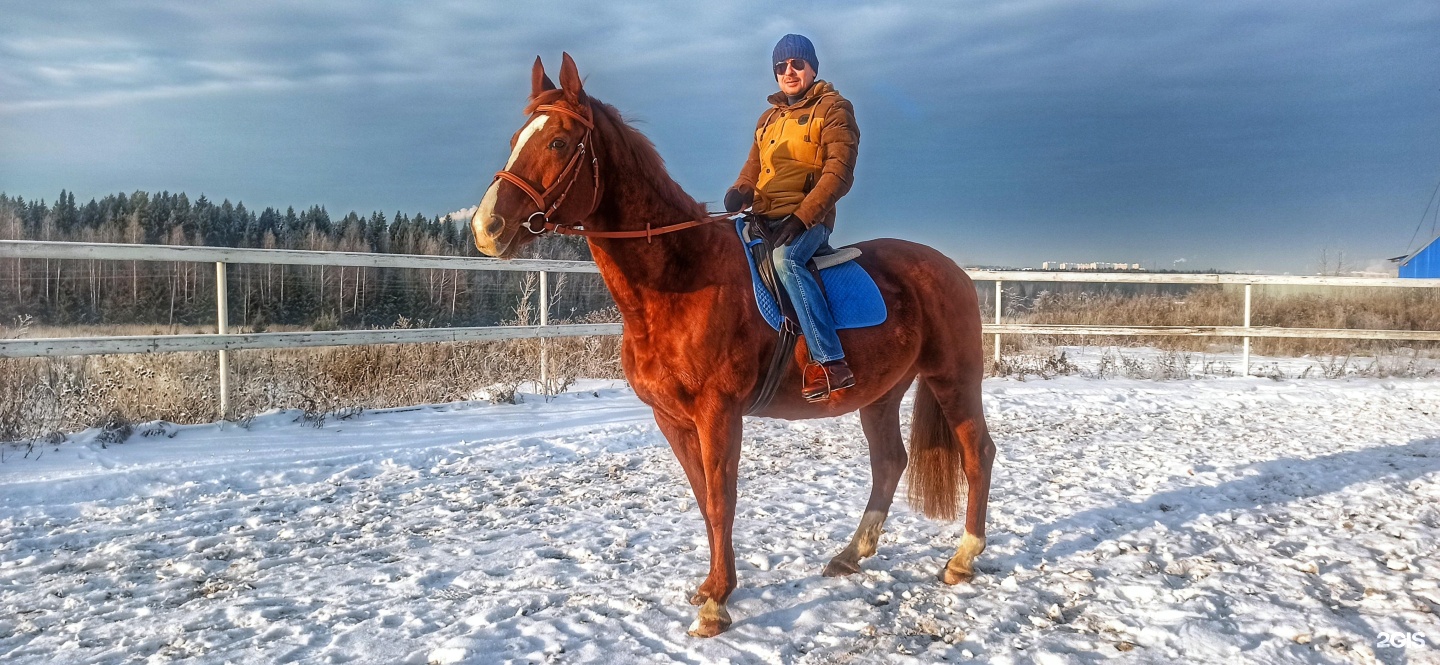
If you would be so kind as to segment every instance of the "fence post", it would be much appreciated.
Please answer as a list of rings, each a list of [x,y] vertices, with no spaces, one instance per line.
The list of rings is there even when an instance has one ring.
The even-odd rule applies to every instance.
[[[996,280],[995,285],[996,289],[995,306],[995,322],[997,325],[1001,324],[1001,317],[1003,309],[1003,298],[1002,281]],[[1001,335],[997,332],[994,337],[994,344],[995,362],[998,364],[1001,360]]]
[[[217,335],[228,335],[228,296],[226,263],[216,261]],[[229,372],[228,351],[222,348],[218,351],[219,363],[219,385],[220,417],[222,421],[228,419],[230,413],[228,392],[229,386]]]
[[[541,327],[549,326],[549,312],[548,273],[542,270],[539,274],[539,290],[540,308],[539,323]],[[540,340],[540,379],[543,395],[551,395],[548,368],[548,340],[542,336]]]
[[[1251,327],[1251,313],[1252,285],[1246,282],[1244,290],[1244,314],[1243,325],[1246,329]],[[1250,350],[1251,338],[1247,336],[1243,338],[1242,363],[1242,376],[1249,376],[1250,362]]]

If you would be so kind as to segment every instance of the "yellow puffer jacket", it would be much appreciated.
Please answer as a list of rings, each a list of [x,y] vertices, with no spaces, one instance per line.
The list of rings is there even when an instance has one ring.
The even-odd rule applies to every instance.
[[[824,224],[833,229],[836,202],[850,189],[858,148],[859,132],[855,122],[852,105],[839,94],[830,83],[822,80],[815,82],[800,101],[792,106],[782,92],[768,98],[772,105],[759,119],[749,157],[734,186],[743,191],[751,188],[755,193],[754,212],[772,218],[793,214],[808,226]]]

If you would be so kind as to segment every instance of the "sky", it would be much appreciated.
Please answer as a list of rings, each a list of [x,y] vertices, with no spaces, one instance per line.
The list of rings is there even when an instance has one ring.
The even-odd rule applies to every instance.
[[[847,2],[568,3],[343,1],[198,3],[191,0],[0,2],[0,192],[51,201],[65,188],[82,201],[121,191],[177,191],[264,206],[439,214],[474,206],[509,154],[508,139],[522,124],[531,64],[538,54],[557,73],[562,51],[575,57],[590,94],[615,106],[656,143],[675,178],[697,199],[719,203],[743,163],[756,120],[776,86],[769,62],[774,41],[793,31],[816,42],[821,76],[852,101],[862,135],[854,188],[840,203],[835,245],[876,237],[899,237],[934,245],[964,265],[1038,266],[1043,261],[1140,262],[1147,267],[1314,273],[1322,256],[1343,252],[1350,267],[1378,269],[1430,238],[1435,209],[1425,211],[1440,177],[1440,9],[1435,0],[1138,2],[980,1],[947,3]]]

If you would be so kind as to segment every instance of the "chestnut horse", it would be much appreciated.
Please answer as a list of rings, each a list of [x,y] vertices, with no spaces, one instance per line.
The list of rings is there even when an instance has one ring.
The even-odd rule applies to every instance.
[[[510,259],[538,232],[586,234],[597,266],[623,317],[622,369],[639,398],[649,406],[689,480],[707,530],[711,558],[710,571],[689,602],[702,606],[689,634],[708,637],[724,631],[732,622],[725,605],[737,583],[732,537],[744,412],[759,388],[776,336],[758,312],[747,262],[731,221],[711,216],[670,177],[652,143],[625,123],[616,109],[587,95],[573,60],[565,54],[557,88],[535,59],[527,123],[516,133],[507,165],[491,184],[471,221],[476,247],[486,255]],[[974,561],[985,547],[985,518],[995,449],[983,418],[981,391],[983,360],[978,295],[969,278],[953,261],[931,248],[902,240],[882,239],[858,243],[864,254],[856,259],[876,281],[888,309],[888,320],[877,326],[839,332],[858,383],[821,403],[802,400],[800,367],[807,357],[802,343],[772,402],[757,415],[785,419],[825,418],[858,410],[871,455],[872,491],[854,537],[823,569],[827,577],[858,572],[860,558],[872,556],[907,460],[898,414],[903,395],[918,375],[908,458],[908,499],[924,515],[945,520],[957,517],[961,488],[968,485],[964,535],[939,577],[950,585],[972,578]]]

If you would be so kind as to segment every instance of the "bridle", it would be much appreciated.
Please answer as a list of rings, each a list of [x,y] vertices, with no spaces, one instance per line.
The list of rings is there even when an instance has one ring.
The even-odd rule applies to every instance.
[[[593,143],[594,122],[587,106],[584,114],[563,106],[548,104],[535,107],[535,113],[555,112],[570,117],[585,127],[585,132],[570,160],[551,186],[543,189],[538,188],[523,177],[505,169],[498,171],[492,181],[502,180],[516,186],[536,204],[537,209],[521,226],[537,236],[551,231],[556,234],[606,238],[646,238],[648,243],[653,236],[695,227],[733,217],[733,213],[712,213],[705,218],[654,228],[647,222],[645,230],[621,231],[601,231],[585,229],[582,222],[591,216],[599,206],[600,178],[598,162]],[[593,177],[593,186],[590,206],[576,223],[560,223],[551,219],[564,202],[580,175],[580,167],[588,154]],[[541,220],[538,230],[532,224],[538,216]]]

